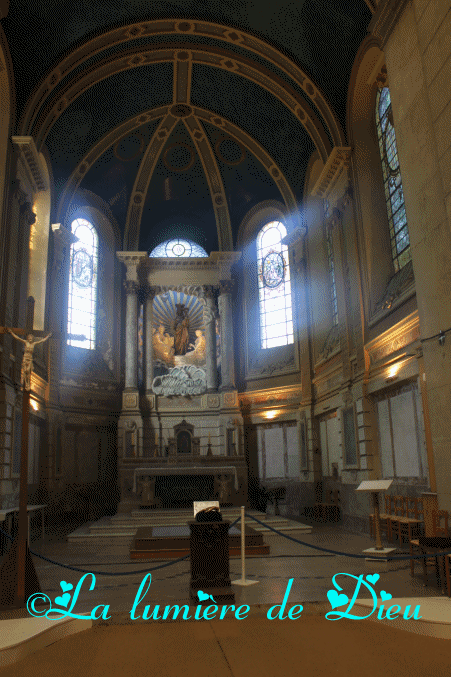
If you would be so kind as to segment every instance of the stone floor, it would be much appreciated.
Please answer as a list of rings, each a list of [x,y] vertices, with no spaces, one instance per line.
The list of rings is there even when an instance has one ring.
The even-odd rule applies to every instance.
[[[234,586],[236,605],[245,604],[256,606],[282,603],[289,579],[294,579],[289,598],[289,604],[302,603],[327,604],[327,593],[331,588],[333,574],[344,573],[356,576],[375,572],[365,560],[315,550],[308,546],[313,545],[345,553],[358,554],[373,544],[369,536],[352,534],[338,525],[316,525],[310,534],[290,530],[289,535],[302,541],[304,546],[272,533],[265,533],[264,540],[271,546],[271,556],[246,559],[246,578],[259,581],[254,585],[247,587]],[[142,605],[188,604],[189,578],[189,559],[181,562],[130,561],[128,546],[118,544],[114,546],[85,543],[73,544],[60,537],[53,536],[31,542],[31,549],[48,558],[96,574],[95,588],[89,592],[90,577],[84,582],[73,613],[88,613],[98,604],[110,605],[109,614],[117,616],[118,621],[128,615],[142,580],[148,571],[152,573],[152,581]],[[411,579],[408,560],[397,562],[398,569],[380,574],[378,586],[395,597],[432,597],[441,594],[434,576],[430,573],[428,587],[423,587],[421,564],[416,564],[416,576]],[[64,568],[34,557],[35,566],[43,593],[53,600],[61,594],[60,581],[66,581],[75,587],[84,573]],[[346,594],[352,593],[356,581],[349,576],[341,576],[336,580]],[[231,558],[230,563],[231,580],[241,578],[241,560]],[[112,576],[111,572],[137,572],[128,575]],[[21,612],[4,612],[0,618],[5,618]]]

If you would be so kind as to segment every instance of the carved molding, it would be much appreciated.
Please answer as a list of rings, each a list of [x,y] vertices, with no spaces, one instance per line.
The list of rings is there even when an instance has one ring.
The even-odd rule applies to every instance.
[[[59,115],[58,105],[49,106],[49,101],[63,76],[68,76],[75,67],[80,67],[86,59],[108,47],[123,45],[120,53],[124,59],[124,66],[131,68],[141,65],[150,59],[153,63],[156,57],[149,48],[144,49],[127,50],[127,42],[143,37],[187,33],[179,29],[185,23],[190,26],[188,33],[213,38],[233,45],[237,44],[249,52],[249,56],[256,54],[283,71],[293,82],[296,87],[301,87],[317,108],[324,119],[335,145],[342,143],[343,134],[328,103],[302,70],[298,66],[276,49],[254,36],[241,31],[231,30],[226,26],[205,21],[185,22],[179,20],[169,19],[152,21],[119,27],[86,42],[59,63],[37,90],[23,118],[21,129],[31,130],[43,106],[52,109],[50,116]],[[310,134],[314,133],[316,119],[312,120],[313,111],[303,97],[299,97],[298,106],[294,112]],[[227,49],[211,48],[209,51],[218,53],[218,66],[228,71],[227,58],[235,64],[243,62],[243,57]],[[251,61],[260,81],[265,74],[281,92],[286,92],[288,86],[268,70]],[[170,59],[179,60],[181,45],[175,46],[172,42]],[[41,116],[40,127],[48,132],[53,121]],[[99,74],[91,74],[91,83],[99,81]],[[195,45],[183,45],[183,50],[192,49]],[[111,71],[111,61],[107,59],[105,66]],[[324,134],[323,144],[328,145],[327,136]],[[66,93],[65,98],[70,100]]]
[[[365,349],[368,353],[371,365],[417,341],[420,337],[420,329],[418,312],[414,312],[399,323],[373,341],[365,345]]]
[[[318,362],[316,363],[322,362],[327,360],[339,351],[340,347],[340,342],[339,329],[338,325],[334,325],[331,329],[328,334],[321,350],[318,356]]]
[[[31,180],[30,182],[35,192],[45,191],[48,188],[46,180],[41,168],[41,163],[38,152],[33,137],[29,136],[13,136],[12,141],[18,150],[28,175]]]
[[[384,48],[407,5],[412,1],[410,0],[380,0],[376,11],[368,27],[368,32],[380,40],[382,48]]]
[[[372,320],[375,321],[386,311],[392,310],[397,301],[402,299],[405,294],[411,295],[415,291],[414,284],[415,282],[412,261],[409,261],[406,265],[391,278],[386,288],[382,297],[377,303]]]
[[[323,199],[327,197],[341,176],[350,166],[351,154],[351,147],[334,147],[326,162],[324,167],[314,187],[311,192],[312,195]]]

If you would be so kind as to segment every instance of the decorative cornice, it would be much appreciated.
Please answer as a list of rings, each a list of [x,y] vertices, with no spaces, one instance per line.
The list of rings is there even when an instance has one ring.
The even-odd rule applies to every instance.
[[[324,167],[311,193],[314,196],[321,198],[325,198],[331,191],[333,187],[337,182],[341,175],[344,169],[348,168],[350,164],[351,154],[351,147],[334,147],[326,162]]]
[[[412,0],[380,0],[379,5],[368,27],[368,32],[380,40],[382,48],[384,48],[407,5]]]
[[[138,282],[137,267],[144,261],[148,258],[147,252],[122,252],[120,251],[116,253],[117,257],[126,267],[126,277],[127,281],[131,281]]]
[[[288,234],[282,239],[282,243],[287,246],[290,247],[303,244],[304,240],[307,230],[305,227],[298,227]]]
[[[41,164],[38,151],[35,144],[34,139],[30,136],[13,136],[12,139],[13,144],[17,147],[18,151],[31,180],[32,186],[35,192],[45,191],[48,187],[43,173],[41,169]]]
[[[372,341],[365,344],[365,350],[368,352],[371,364],[375,363],[413,343],[420,338],[420,328],[418,312],[416,311],[408,316]]]

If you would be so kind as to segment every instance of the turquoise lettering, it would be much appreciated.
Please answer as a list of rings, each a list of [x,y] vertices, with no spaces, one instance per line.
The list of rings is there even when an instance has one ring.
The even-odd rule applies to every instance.
[[[141,583],[138,591],[135,598],[130,614],[131,620],[135,620],[141,616],[135,616],[135,612],[138,605],[144,598],[147,593],[151,583],[151,573],[147,573]],[[143,594],[141,594],[146,582],[149,578],[149,582]]]

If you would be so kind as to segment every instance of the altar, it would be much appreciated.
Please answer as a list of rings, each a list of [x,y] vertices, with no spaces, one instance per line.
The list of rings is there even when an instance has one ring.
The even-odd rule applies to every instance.
[[[232,267],[242,254],[235,252],[213,252],[206,258],[150,258],[146,252],[118,252],[117,256],[125,266],[126,309],[124,327],[125,337],[125,385],[122,397],[122,409],[118,425],[118,469],[121,498],[118,511],[123,512],[163,503],[169,507],[172,490],[175,504],[184,496],[196,500],[218,499],[225,505],[247,505],[247,465],[244,453],[244,428],[235,381],[232,299]]]

